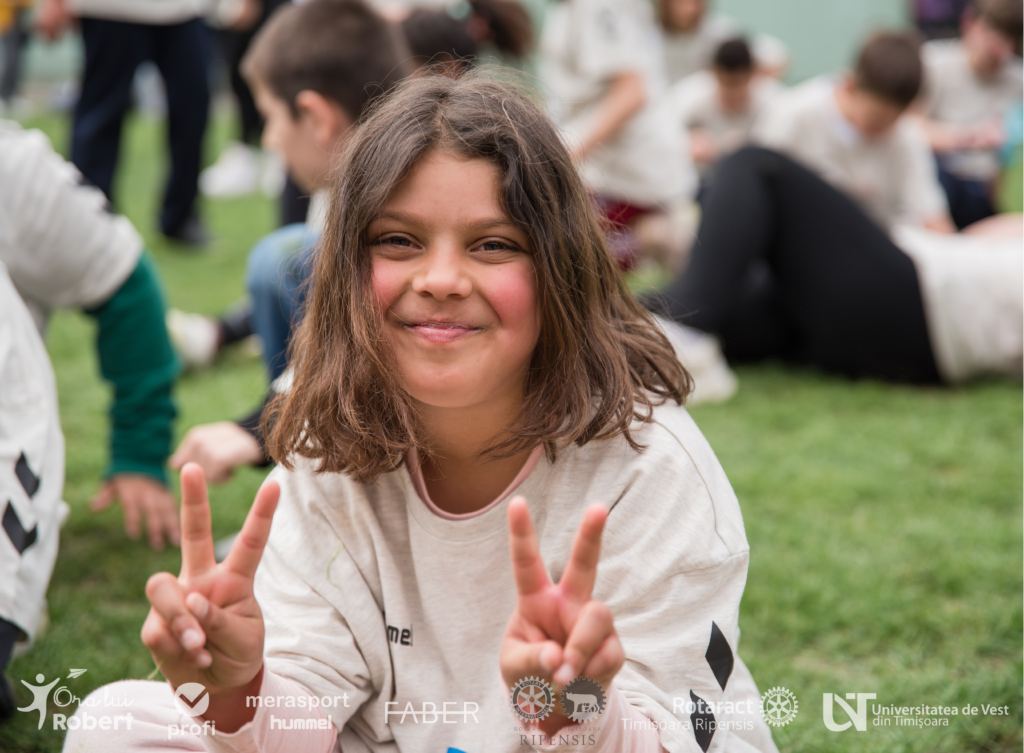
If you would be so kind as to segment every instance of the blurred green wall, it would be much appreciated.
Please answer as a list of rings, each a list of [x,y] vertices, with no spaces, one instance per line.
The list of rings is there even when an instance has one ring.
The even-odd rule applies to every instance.
[[[861,39],[872,31],[881,28],[901,28],[909,23],[909,0],[712,0],[712,7],[718,12],[731,17],[740,23],[746,31],[764,32],[777,37],[789,47],[791,60],[787,78],[793,83],[813,76],[838,70],[850,65]]]

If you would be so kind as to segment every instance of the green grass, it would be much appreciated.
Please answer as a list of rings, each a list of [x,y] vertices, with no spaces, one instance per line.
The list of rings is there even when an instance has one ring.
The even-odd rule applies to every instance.
[[[770,365],[740,370],[741,392],[726,405],[695,407],[692,413],[718,454],[742,503],[753,558],[741,618],[743,655],[762,691],[782,685],[796,693],[800,709],[795,721],[773,734],[784,753],[831,751],[1017,751],[1022,746],[1022,397],[1020,384],[992,382],[959,389],[924,389],[846,380]],[[78,313],[59,313],[53,320],[48,343],[57,375],[67,452],[66,499],[72,508],[49,593],[52,624],[31,653],[13,662],[8,670],[25,705],[31,697],[18,681],[42,672],[49,680],[75,666],[90,670],[82,677],[61,682],[79,696],[116,679],[146,677],[154,667],[138,636],[148,606],[142,589],[148,576],[159,569],[177,571],[180,556],[175,551],[151,552],[144,543],[126,541],[117,511],[94,515],[86,510],[105,457],[107,389],[98,379],[90,323]],[[275,222],[273,205],[262,198],[207,203],[204,211],[221,239],[207,254],[184,251],[165,244],[153,228],[163,169],[160,128],[135,120],[127,130],[118,204],[142,230],[163,272],[172,305],[215,314],[240,296],[246,251]],[[821,693],[876,692],[876,704],[1010,705],[1010,716],[952,717],[949,728],[869,728],[867,732],[829,733],[822,724]],[[259,399],[264,381],[259,362],[233,353],[208,372],[184,377],[178,387],[179,435],[196,423],[240,416]],[[219,536],[238,528],[264,473],[248,469],[213,494],[214,533]],[[1,751],[58,751],[61,733],[36,730],[36,714],[18,714],[0,727]],[[60,146],[66,142],[66,126],[54,119],[39,121]],[[211,137],[211,155],[225,138],[227,123],[218,121]]]

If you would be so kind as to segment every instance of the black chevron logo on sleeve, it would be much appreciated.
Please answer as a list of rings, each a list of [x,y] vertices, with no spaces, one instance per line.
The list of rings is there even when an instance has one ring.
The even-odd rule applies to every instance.
[[[13,545],[20,555],[36,541],[38,526],[34,526],[30,532],[26,530],[9,499],[3,516],[2,525]]]
[[[22,451],[15,465],[15,474],[29,498],[33,498],[40,485],[40,479],[29,467],[25,453]]]

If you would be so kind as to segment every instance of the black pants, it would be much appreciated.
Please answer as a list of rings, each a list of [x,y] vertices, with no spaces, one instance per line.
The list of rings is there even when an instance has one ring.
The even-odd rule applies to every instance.
[[[219,33],[219,42],[229,74],[230,84],[238,105],[240,125],[239,139],[242,143],[259,147],[263,125],[263,121],[248,85],[240,71],[240,64],[256,35],[268,19],[277,9],[291,0],[263,0],[261,16],[252,28],[242,31],[224,30]]]
[[[746,148],[723,161],[717,170],[714,188],[707,197],[689,268],[650,303],[656,311],[661,306],[675,320],[721,337],[727,358],[734,362],[783,357],[855,377],[868,376],[917,382],[934,382],[940,380],[930,344],[918,278],[913,263],[853,201],[792,160],[766,149]]]
[[[100,188],[110,199],[118,156],[123,119],[129,106],[131,87],[136,67],[145,60],[153,60],[164,79],[168,103],[168,137],[170,149],[170,175],[166,186],[160,218],[161,230],[174,233],[193,213],[209,106],[208,61],[208,35],[200,18],[169,25],[148,25],[83,17],[81,27],[85,51],[85,63],[80,98],[75,110],[72,139],[71,159],[88,181]]]
[[[15,8],[11,26],[0,37],[3,47],[3,66],[0,75],[0,100],[9,101],[16,95],[21,81],[21,69],[25,48],[29,40],[29,34],[27,28],[27,12],[21,8]]]
[[[993,188],[992,184],[962,178],[948,171],[939,159],[939,180],[946,194],[951,216],[957,228],[961,229],[995,214],[991,196]]]

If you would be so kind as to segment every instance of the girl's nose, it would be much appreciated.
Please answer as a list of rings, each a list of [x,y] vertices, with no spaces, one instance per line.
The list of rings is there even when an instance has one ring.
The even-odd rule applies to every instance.
[[[467,297],[472,290],[472,283],[466,266],[469,262],[461,247],[452,243],[438,243],[432,247],[421,258],[421,263],[414,274],[412,288],[414,292],[431,296],[438,300],[444,300],[449,297]]]

